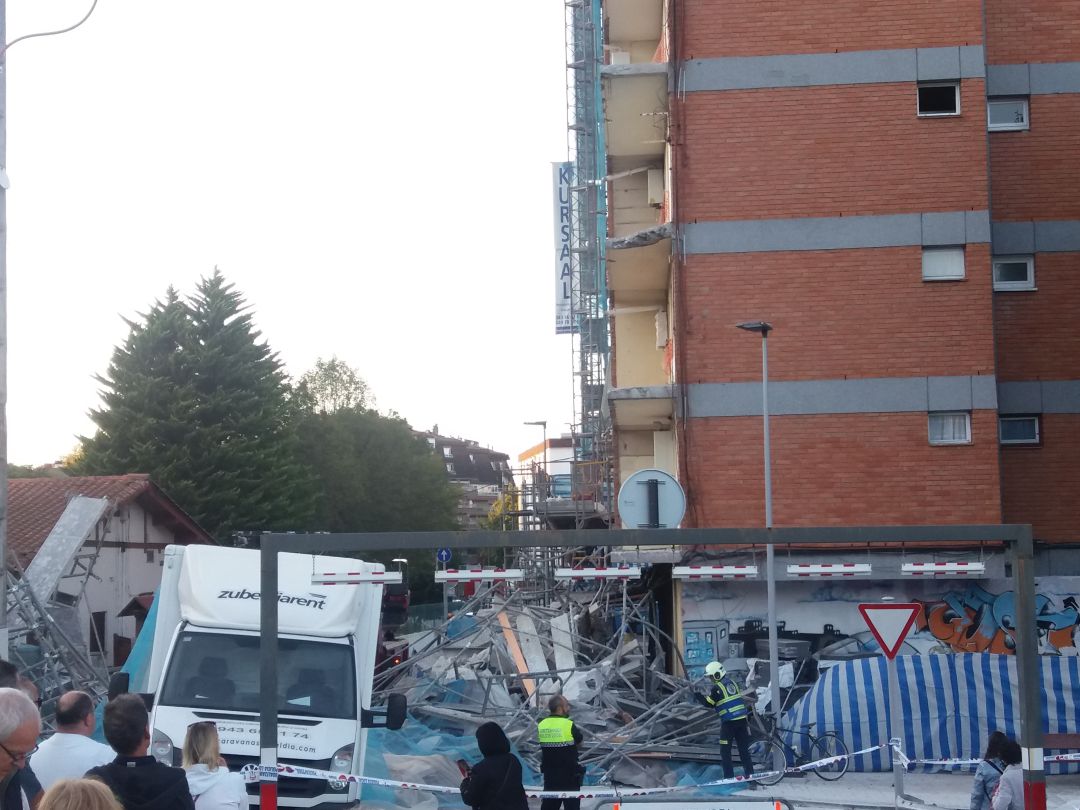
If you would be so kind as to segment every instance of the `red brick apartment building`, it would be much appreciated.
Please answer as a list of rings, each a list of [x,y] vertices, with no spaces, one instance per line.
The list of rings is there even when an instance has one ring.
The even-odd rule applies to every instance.
[[[687,526],[754,526],[763,522],[761,337],[735,328],[740,321],[767,320],[775,523],[781,525],[1031,522],[1038,540],[1080,542],[1080,4],[1074,0],[799,0],[603,0],[603,90],[609,247],[607,253],[615,462],[619,479],[645,466],[676,473],[688,494]]]

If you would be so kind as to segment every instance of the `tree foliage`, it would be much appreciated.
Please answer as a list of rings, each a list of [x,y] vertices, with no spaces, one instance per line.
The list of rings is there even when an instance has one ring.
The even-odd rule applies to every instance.
[[[306,410],[320,413],[331,414],[341,410],[374,408],[374,401],[367,384],[354,369],[335,356],[328,360],[318,359],[314,368],[302,375],[297,385],[296,396],[298,403]]]
[[[130,332],[123,345],[116,348],[107,373],[96,378],[102,385],[103,406],[90,414],[98,429],[94,436],[82,439],[82,454],[76,463],[76,471],[87,474],[147,473],[207,530],[220,539],[235,530],[305,529],[315,509],[315,494],[310,473],[299,459],[287,379],[276,356],[260,338],[242,296],[216,271],[201,281],[190,301],[183,301],[171,287],[164,301],[156,302],[139,321],[128,321]]]
[[[302,458],[316,476],[320,500],[315,522],[320,530],[335,532],[428,531],[457,529],[457,509],[460,493],[448,479],[442,462],[402,418],[377,413],[357,405],[331,411],[311,410],[303,414],[298,425]],[[428,550],[390,551],[364,557],[389,564],[394,556],[409,559],[409,579],[413,601],[442,598],[433,582],[434,550]]]

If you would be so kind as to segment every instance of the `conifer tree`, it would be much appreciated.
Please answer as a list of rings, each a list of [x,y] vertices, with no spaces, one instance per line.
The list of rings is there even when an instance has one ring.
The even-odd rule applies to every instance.
[[[115,350],[107,375],[97,378],[104,386],[103,407],[90,413],[99,430],[93,437],[84,439],[78,471],[90,474],[146,473],[214,536],[224,540],[231,531],[306,529],[315,509],[313,478],[298,456],[294,427],[290,420],[289,386],[278,359],[261,337],[240,294],[216,271],[201,281],[191,302],[183,302],[171,288],[164,303],[157,302],[140,322],[128,322],[132,330],[124,344]]]

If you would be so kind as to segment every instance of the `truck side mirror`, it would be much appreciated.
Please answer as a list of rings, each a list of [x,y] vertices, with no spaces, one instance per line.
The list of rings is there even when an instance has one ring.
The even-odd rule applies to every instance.
[[[407,701],[404,695],[394,693],[388,696],[385,709],[361,709],[361,727],[366,728],[386,728],[392,730],[398,730],[404,725],[407,714]]]
[[[388,696],[386,715],[386,728],[393,730],[398,730],[404,725],[407,715],[407,698],[402,694],[395,693]]]
[[[116,672],[110,678],[108,688],[108,700],[110,701],[119,695],[128,693],[130,686],[130,674],[125,672]]]

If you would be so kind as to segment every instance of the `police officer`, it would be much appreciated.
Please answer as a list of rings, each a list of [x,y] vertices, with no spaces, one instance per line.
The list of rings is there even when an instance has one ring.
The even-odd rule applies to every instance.
[[[705,666],[705,673],[712,685],[711,691],[704,698],[704,703],[714,708],[721,720],[721,759],[725,778],[732,778],[734,774],[731,758],[731,744],[733,740],[738,747],[739,754],[745,776],[750,779],[753,774],[753,764],[750,754],[750,736],[748,726],[748,711],[740,689],[734,679],[727,675],[726,670],[720,662],[714,660]]]
[[[542,753],[541,771],[543,775],[544,789],[554,791],[580,791],[584,772],[578,761],[578,745],[582,740],[582,734],[569,717],[570,705],[564,696],[556,695],[548,701],[550,715],[538,724],[538,738]],[[554,799],[544,798],[541,804],[541,810],[557,810],[561,807],[567,810],[580,810],[580,799]]]

